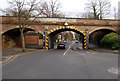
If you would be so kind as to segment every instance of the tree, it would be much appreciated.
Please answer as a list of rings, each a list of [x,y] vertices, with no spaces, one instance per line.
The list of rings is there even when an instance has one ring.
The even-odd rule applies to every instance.
[[[90,1],[90,2],[86,4],[86,9],[93,13],[94,17],[94,19],[103,19],[103,17],[105,17],[110,13],[111,3],[107,0],[106,1],[102,0],[99,0],[95,1]]]
[[[119,21],[120,19],[120,0],[118,3],[118,15],[117,13],[118,16]]]
[[[93,14],[89,12],[84,12],[86,13],[83,13],[81,17],[84,18],[94,19],[94,15]]]
[[[5,10],[4,11],[4,12],[9,13],[17,18],[16,19],[16,20],[18,24],[21,35],[22,43],[22,49],[23,53],[25,50],[24,35],[23,33],[25,29],[29,26],[30,26],[30,22],[32,22],[36,20],[39,15],[41,15],[42,12],[38,9],[40,6],[41,2],[39,2],[36,0],[29,0],[31,1],[27,0],[11,0],[13,1],[8,1],[8,2],[10,6],[10,8]]]
[[[111,3],[109,1],[105,1],[99,0],[99,1],[98,5],[99,3],[99,7],[100,19],[101,19],[110,13]]]
[[[94,19],[99,19],[99,15],[98,10],[97,2],[93,1],[90,2],[85,4],[87,5],[86,9],[90,11],[90,13],[91,11],[94,16]]]
[[[61,3],[57,0],[54,1],[52,0],[48,2],[47,1],[43,1],[41,5],[41,11],[43,15],[43,16],[48,17],[62,17],[63,15],[60,11]]]
[[[114,19],[117,19],[117,10],[114,6],[113,8],[114,12]]]

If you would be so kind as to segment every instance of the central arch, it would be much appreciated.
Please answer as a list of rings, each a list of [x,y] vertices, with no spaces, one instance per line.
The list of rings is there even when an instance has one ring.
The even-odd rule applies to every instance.
[[[65,31],[72,31],[77,33],[81,35],[82,35],[83,39],[82,43],[83,47],[83,49],[86,49],[86,35],[85,37],[86,34],[85,33],[74,26],[60,26],[55,28],[54,28],[49,31],[48,30],[49,43],[48,47],[46,48],[53,48],[52,45],[53,47],[52,43],[53,45],[53,37],[59,33]]]

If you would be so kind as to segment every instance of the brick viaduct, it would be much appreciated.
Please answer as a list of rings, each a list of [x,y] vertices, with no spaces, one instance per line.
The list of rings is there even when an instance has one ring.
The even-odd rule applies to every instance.
[[[89,35],[96,31],[101,30],[112,31],[117,33],[118,31],[119,25],[119,21],[117,20],[101,20],[87,19],[71,18],[37,18],[37,20],[35,20],[40,22],[40,24],[33,24],[28,27],[28,29],[31,29],[42,34],[43,35],[44,35],[45,27],[48,27],[47,33],[48,31],[49,41],[53,35],[55,35],[60,32],[65,31],[73,31],[81,34],[85,37],[83,38],[88,37],[89,39]],[[3,35],[3,34],[8,32],[9,31],[14,29],[19,28],[18,25],[14,24],[11,24],[7,22],[10,21],[17,19],[15,17],[0,17],[1,18],[2,18],[1,25],[2,23],[2,28],[1,35]],[[65,28],[64,23],[65,22],[67,21],[69,25]],[[87,29],[87,33],[86,35],[86,31]],[[51,47],[50,44],[49,47]],[[83,44],[85,44],[84,42]],[[60,31],[61,30],[63,31]]]

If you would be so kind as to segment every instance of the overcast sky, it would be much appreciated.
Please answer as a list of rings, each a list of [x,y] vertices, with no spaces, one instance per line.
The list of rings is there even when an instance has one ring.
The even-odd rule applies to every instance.
[[[73,13],[78,12],[85,12],[85,3],[86,3],[90,0],[58,0],[61,2],[62,6],[61,11],[63,12],[75,12]],[[7,5],[7,0],[0,0],[0,8],[4,8],[7,7],[8,3]],[[116,7],[117,10],[118,8],[118,3],[120,0],[108,0],[111,1],[112,7]],[[1,16],[1,12],[0,14]],[[111,11],[112,11],[112,10],[111,9]],[[71,13],[69,13],[69,14],[70,14]]]

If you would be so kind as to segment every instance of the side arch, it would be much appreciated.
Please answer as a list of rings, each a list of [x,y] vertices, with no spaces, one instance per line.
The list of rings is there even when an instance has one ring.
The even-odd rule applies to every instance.
[[[99,27],[101,28],[97,28],[89,32],[89,35],[98,30],[106,29],[111,30],[115,32],[116,32],[115,29],[108,27]]]
[[[67,31],[65,30],[69,30],[82,34],[83,38],[83,49],[84,49],[88,48],[86,46],[86,41],[87,43],[86,38],[86,33],[85,33],[74,26],[66,26],[68,27],[63,26],[59,26],[59,27],[54,28],[47,32],[48,33],[48,37],[49,36],[53,33],[57,31],[61,32],[60,31],[62,30]]]
[[[110,27],[100,27],[98,28],[97,28],[93,30],[90,32],[89,33],[89,43],[95,44],[99,46],[103,45],[101,43],[102,38],[106,35],[112,32],[115,32],[116,33],[115,29],[114,29]]]
[[[20,27],[18,26],[12,26],[6,29],[1,31],[1,35],[10,30],[15,29]],[[45,34],[41,31],[38,31],[35,27],[29,26],[30,27],[26,27],[28,28],[36,31],[42,34],[42,35]]]

